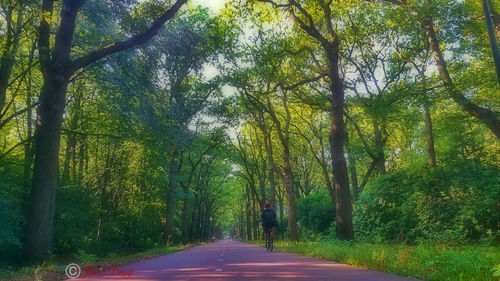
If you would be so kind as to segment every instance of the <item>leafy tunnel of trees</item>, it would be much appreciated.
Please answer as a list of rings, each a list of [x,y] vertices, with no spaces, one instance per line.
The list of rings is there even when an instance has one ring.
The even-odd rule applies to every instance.
[[[140,250],[178,243],[202,242],[228,235],[243,239],[261,239],[259,216],[264,202],[270,202],[278,212],[278,237],[291,240],[335,239],[377,242],[402,242],[411,244],[422,239],[456,243],[498,242],[500,238],[500,56],[498,42],[500,35],[499,1],[415,0],[345,1],[329,0],[233,0],[217,13],[185,1],[135,0],[1,0],[0,13],[0,265],[48,259],[49,255],[85,252],[99,254],[122,249]]]

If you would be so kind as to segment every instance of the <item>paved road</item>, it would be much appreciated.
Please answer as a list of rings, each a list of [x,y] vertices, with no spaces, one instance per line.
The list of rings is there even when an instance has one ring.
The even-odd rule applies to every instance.
[[[268,281],[275,280],[328,280],[351,281],[407,281],[412,279],[384,273],[362,269],[350,266],[299,255],[281,252],[266,252],[265,248],[229,240],[225,240],[167,255],[132,264],[118,268],[104,270],[101,276],[90,276],[72,280],[124,280],[144,281],[157,280],[207,280],[211,281],[218,280],[264,280]]]

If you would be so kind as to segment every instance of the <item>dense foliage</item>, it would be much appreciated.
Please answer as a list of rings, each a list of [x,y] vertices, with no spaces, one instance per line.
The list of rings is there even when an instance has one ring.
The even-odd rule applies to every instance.
[[[331,223],[334,223],[335,211],[327,194],[321,193],[312,194],[298,200],[297,205],[298,221],[303,233],[303,237],[307,239],[313,239],[322,236],[330,237],[334,228]]]
[[[230,57],[235,35],[230,23],[198,6],[181,11],[145,48],[130,50],[106,59],[76,75],[68,88],[66,114],[63,124],[59,160],[59,181],[55,196],[52,254],[73,254],[80,259],[84,256],[107,256],[109,252],[128,253],[163,246],[171,243],[206,241],[214,235],[221,237],[222,232],[220,216],[230,190],[231,174],[229,138],[224,131],[232,121],[223,109],[230,99],[223,97],[220,89],[223,78],[221,74],[212,75],[208,69]],[[30,105],[38,99],[35,94],[40,88],[40,73],[35,68],[27,70],[29,75],[13,78],[24,94],[23,99],[15,92],[8,92],[12,102],[7,109],[12,110],[13,118],[0,133],[4,136],[0,158],[0,211],[1,217],[0,248],[1,264],[23,261],[22,250],[26,235],[25,231],[33,156],[36,112],[31,110]],[[93,1],[82,10],[82,20],[74,39],[79,44],[99,43],[98,33],[112,34],[119,26],[99,25],[107,15],[117,16],[123,12],[121,3],[106,8],[106,1]],[[126,29],[140,23],[134,18],[143,18],[143,24],[163,7],[145,7],[149,4],[143,1],[131,15],[120,23]],[[174,198],[179,207],[174,209],[172,236],[167,235],[165,225],[166,195],[172,188],[179,191]],[[16,11],[25,7],[36,9],[35,3],[5,3],[5,11]],[[32,52],[30,57],[19,54],[19,60],[35,60],[34,47],[28,44],[21,47],[18,52]],[[29,110],[19,113],[13,106],[27,101]],[[220,124],[213,126],[209,119],[219,120]],[[177,151],[175,164],[172,159],[173,150]],[[174,176],[176,184],[171,187],[170,182]],[[21,33],[20,37],[33,35]]]
[[[485,167],[473,162],[458,162],[445,167],[441,167],[431,170],[426,167],[412,167],[406,170],[392,173],[376,178],[368,184],[357,202],[354,215],[358,239],[374,242],[389,241],[409,242],[413,243],[418,239],[426,239],[447,242],[463,243],[469,241],[478,241],[482,239],[492,241],[499,236],[498,229],[499,214],[496,210],[500,201],[500,171],[495,167]]]

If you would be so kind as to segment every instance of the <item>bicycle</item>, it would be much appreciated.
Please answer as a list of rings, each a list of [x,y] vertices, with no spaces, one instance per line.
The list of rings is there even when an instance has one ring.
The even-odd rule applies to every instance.
[[[272,252],[274,247],[273,234],[272,236],[273,229],[271,228],[267,231],[266,236],[266,244],[265,246],[267,251],[268,251]]]

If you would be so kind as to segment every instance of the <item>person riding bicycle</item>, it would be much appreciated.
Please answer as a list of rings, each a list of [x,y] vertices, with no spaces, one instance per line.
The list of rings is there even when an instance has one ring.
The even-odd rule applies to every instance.
[[[261,215],[261,220],[264,233],[264,238],[266,238],[266,234],[270,232],[271,230],[271,235],[273,235],[272,232],[272,228],[276,226],[277,226],[276,213],[272,206],[269,202],[264,203],[264,208]]]

